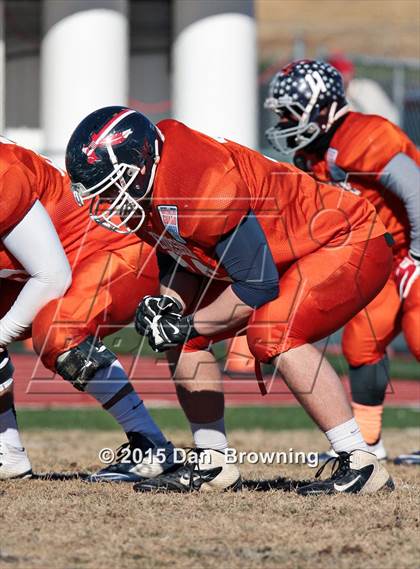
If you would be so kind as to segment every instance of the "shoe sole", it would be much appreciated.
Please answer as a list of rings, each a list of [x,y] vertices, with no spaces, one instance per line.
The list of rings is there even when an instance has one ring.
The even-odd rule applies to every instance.
[[[96,478],[92,477],[88,477],[84,479],[83,478],[83,482],[90,484],[130,484],[141,483],[149,479],[146,478],[139,478],[135,479],[121,478],[120,479],[109,477],[100,477]]]
[[[359,494],[366,495],[374,493],[391,492],[395,490],[395,485],[393,480],[390,475],[384,485],[374,492],[363,492],[363,488],[358,492],[339,492],[335,491],[331,488],[327,490],[323,491],[313,491],[303,492],[299,489],[297,489],[297,494],[305,497],[308,496],[317,496],[326,495],[330,496],[334,495],[335,496],[339,494],[345,494],[349,495],[352,494],[357,495]]]
[[[214,493],[218,491],[223,492],[237,492],[242,491],[243,487],[242,479],[240,476],[233,484],[225,488],[221,489],[209,486],[208,483],[204,488],[204,483],[198,490],[192,489],[193,490],[177,488],[169,489],[164,487],[160,487],[148,486],[147,484],[139,483],[134,484],[133,489],[135,492],[142,493],[153,493],[157,494],[160,493],[164,494],[177,493],[197,493],[195,492],[207,493],[210,491]]]
[[[5,478],[0,478],[0,481],[15,480],[23,479],[27,479],[32,478],[33,474],[32,470],[30,470],[18,475]]]

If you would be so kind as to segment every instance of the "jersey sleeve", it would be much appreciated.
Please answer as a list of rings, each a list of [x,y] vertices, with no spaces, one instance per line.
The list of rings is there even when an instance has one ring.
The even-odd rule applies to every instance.
[[[0,238],[8,233],[20,222],[36,201],[37,197],[33,183],[30,178],[31,174],[20,164],[13,164],[6,170],[0,174],[0,198],[1,202],[0,213]]]
[[[227,273],[233,280],[232,289],[239,298],[246,304],[255,309],[272,300],[277,298],[279,290],[279,275],[268,242],[259,222],[254,213],[250,211],[248,215],[235,230],[220,239],[215,249],[217,257],[221,262]]]
[[[366,117],[351,139],[348,132],[348,140],[340,140],[340,150],[336,165],[343,167],[346,172],[373,174],[379,179],[385,167],[397,154],[404,153],[418,161],[419,154],[414,145],[400,128],[380,116]]]

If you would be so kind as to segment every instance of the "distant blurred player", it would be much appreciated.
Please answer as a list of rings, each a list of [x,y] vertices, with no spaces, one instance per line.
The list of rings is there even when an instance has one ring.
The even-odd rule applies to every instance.
[[[340,72],[343,80],[346,98],[351,110],[367,114],[373,114],[381,116],[396,124],[399,124],[399,114],[398,109],[378,82],[371,78],[357,76],[353,62],[341,53],[334,53],[328,59],[328,63]]]
[[[12,395],[13,367],[6,348],[13,341],[32,335],[34,347],[46,367],[59,373],[77,389],[89,393],[116,419],[127,434],[130,448],[150,449],[168,447],[168,443],[135,392],[116,356],[102,344],[101,338],[132,321],[139,299],[157,291],[157,268],[151,248],[134,237],[111,234],[96,224],[89,222],[87,209],[77,207],[73,200],[67,175],[37,154],[0,137],[0,447],[0,479],[30,476],[32,467],[20,440]],[[159,465],[135,464],[128,461],[107,468],[96,476],[95,480],[140,480],[144,477],[162,472]]]
[[[279,119],[278,124],[267,130],[267,137],[274,148],[283,153],[294,153],[294,163],[321,181],[333,183],[355,194],[367,198],[373,205],[395,241],[393,271],[386,285],[376,298],[344,328],[343,351],[350,367],[350,378],[354,412],[363,435],[370,448],[381,460],[387,456],[381,440],[381,426],[384,397],[389,378],[389,365],[385,350],[394,337],[402,330],[413,355],[420,360],[420,202],[420,154],[411,140],[396,126],[384,118],[349,111],[340,74],[332,66],[321,61],[302,60],[288,65],[273,77],[265,106],[275,112]]]

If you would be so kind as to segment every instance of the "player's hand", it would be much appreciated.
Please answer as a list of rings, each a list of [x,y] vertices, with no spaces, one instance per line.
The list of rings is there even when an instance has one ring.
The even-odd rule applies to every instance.
[[[12,389],[13,381],[13,373],[14,369],[9,357],[7,350],[4,348],[0,348],[0,397],[8,392]]]
[[[135,329],[139,334],[147,336],[153,321],[155,317],[164,315],[170,317],[181,317],[183,310],[182,306],[178,300],[172,297],[165,295],[158,296],[146,296],[139,305],[136,312],[135,321]]]
[[[420,259],[416,258],[409,252],[409,253],[399,264],[395,271],[395,276],[399,293],[401,299],[406,299],[413,284],[420,274]]]
[[[183,344],[193,337],[198,336],[193,324],[193,315],[183,316],[173,314],[167,315],[155,315],[147,334],[150,345],[155,352],[162,352]]]

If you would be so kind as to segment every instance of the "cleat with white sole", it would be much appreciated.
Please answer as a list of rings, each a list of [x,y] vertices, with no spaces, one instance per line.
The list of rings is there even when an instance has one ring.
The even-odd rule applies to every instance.
[[[115,453],[116,459],[114,463],[87,477],[83,481],[92,483],[101,482],[126,482],[130,483],[137,482],[156,477],[164,473],[173,468],[174,450],[172,443],[168,442],[166,446],[159,448],[155,447],[148,439],[137,433],[128,433],[129,442],[120,446]]]
[[[139,492],[188,493],[198,491],[228,491],[226,490],[239,491],[242,487],[242,482],[239,470],[235,464],[227,464],[225,454],[221,451],[210,449],[190,449],[187,454],[186,460],[180,467],[173,471],[134,485],[134,491]]]
[[[32,468],[27,454],[25,448],[12,446],[4,441],[0,434],[0,480],[16,479],[21,478],[30,478],[32,475]]]
[[[320,468],[316,474],[316,480],[305,486],[298,488],[297,493],[301,495],[310,495],[352,493],[368,494],[375,493],[381,490],[394,490],[394,484],[392,479],[386,469],[372,453],[362,450],[355,450],[350,453],[344,452],[340,452],[337,457],[332,457]],[[332,461],[333,462],[332,473],[330,478],[323,480],[318,479],[327,464]]]

